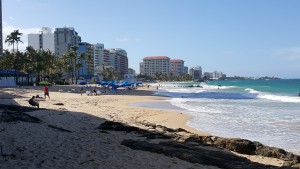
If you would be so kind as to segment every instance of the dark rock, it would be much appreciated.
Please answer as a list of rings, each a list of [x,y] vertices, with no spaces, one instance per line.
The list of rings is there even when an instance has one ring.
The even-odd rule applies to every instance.
[[[218,146],[219,147],[227,149],[238,153],[252,155],[256,154],[255,151],[256,151],[256,147],[254,143],[251,141],[243,139],[225,139],[219,138],[214,141],[214,145]]]
[[[205,165],[217,166],[223,169],[276,169],[281,167],[276,167],[272,166],[264,165],[252,162],[245,158],[236,156],[234,154],[223,151],[215,151],[208,149],[192,146],[190,146],[187,144],[176,142],[162,142],[158,144],[150,143],[145,141],[127,140],[123,140],[121,144],[135,150],[149,151],[150,152],[161,154],[172,157],[176,157],[182,160],[187,161],[193,163],[197,163]]]
[[[98,129],[105,130],[121,131],[131,132],[136,131],[140,131],[141,129],[137,127],[128,126],[121,124],[123,123],[110,121],[105,121],[105,122],[101,124],[98,128]]]
[[[55,103],[52,105],[57,105],[62,106],[65,104],[63,103]]]
[[[266,157],[270,157],[280,159],[290,163],[286,165],[290,166],[293,164],[299,163],[300,161],[300,156],[291,153],[279,148],[266,146],[258,142],[253,142],[248,140],[235,138],[223,138],[212,136],[203,136],[193,135],[191,136],[185,140],[186,143],[193,142],[205,145],[209,145],[214,146],[232,151],[243,154],[252,155],[258,155]]]
[[[159,125],[147,124],[147,127],[153,127],[156,131],[150,131],[131,126],[125,125],[119,122],[106,121],[99,126],[98,129],[105,130],[135,132],[139,134],[147,139],[169,139],[174,141],[177,140],[185,140],[184,143],[177,144],[171,143],[160,143],[156,145],[151,144],[147,142],[125,141],[121,144],[131,147],[135,147],[132,149],[142,149],[140,150],[155,152],[177,157],[186,160],[187,158],[194,159],[190,161],[197,161],[200,163],[196,158],[201,157],[205,161],[214,164],[215,160],[219,165],[215,165],[221,167],[228,166],[219,158],[223,158],[228,155],[221,154],[219,157],[217,152],[213,156],[205,157],[207,156],[202,157],[199,153],[203,155],[203,154],[207,153],[207,150],[202,150],[196,147],[203,146],[209,146],[216,149],[220,150],[220,148],[232,151],[243,154],[252,155],[259,155],[267,157],[271,157],[287,161],[287,166],[291,166],[294,165],[300,161],[299,156],[293,154],[285,151],[281,149],[265,146],[258,142],[253,142],[248,140],[235,138],[224,138],[213,136],[201,136],[194,134],[187,138],[185,138],[177,132],[184,132],[184,129],[172,129]],[[177,150],[185,149],[185,151],[178,153],[181,155],[175,155]],[[191,151],[185,152],[188,150],[199,151],[194,153],[196,154],[190,155]],[[237,168],[244,168],[242,165],[240,166],[236,164],[234,167]],[[172,147],[171,151],[164,151],[170,148]],[[237,158],[239,157],[231,156],[231,158]],[[240,161],[241,164],[246,161]],[[219,164],[223,163],[224,163],[224,166]]]

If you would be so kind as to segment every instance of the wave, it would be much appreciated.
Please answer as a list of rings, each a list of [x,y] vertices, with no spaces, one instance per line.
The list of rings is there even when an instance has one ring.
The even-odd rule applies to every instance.
[[[176,90],[172,89],[174,90],[162,91],[158,91],[154,94],[159,95],[168,96],[174,98],[197,98],[216,99],[254,99],[256,98],[258,94],[254,93],[239,93],[221,92],[207,91],[203,90],[199,90],[192,92],[187,92]]]
[[[226,90],[209,90],[206,88],[180,88],[177,87],[173,88],[166,88],[158,91],[154,94],[159,95],[166,96],[174,98],[195,98],[216,99],[233,99],[237,100],[242,99],[264,99],[281,102],[298,103],[300,103],[300,97],[296,96],[281,95],[258,91],[254,89],[250,88],[248,88],[244,89],[244,92],[234,92]]]
[[[266,99],[270,100],[283,102],[296,103],[300,103],[300,97],[294,96],[290,96],[280,95],[272,94],[267,92],[263,92],[257,91],[253,89],[249,88],[246,88],[245,91],[248,91],[250,93],[258,94],[257,97],[258,98],[262,99]]]

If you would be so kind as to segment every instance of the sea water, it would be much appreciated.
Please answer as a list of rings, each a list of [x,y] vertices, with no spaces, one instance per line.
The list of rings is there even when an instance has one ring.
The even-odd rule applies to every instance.
[[[300,78],[293,80],[236,80],[210,81],[206,83],[160,83],[161,87],[157,90],[156,94],[161,95],[169,96],[169,100],[171,104],[182,109],[194,118],[187,122],[189,126],[221,137],[227,137],[242,138],[260,142],[266,145],[282,148],[300,155],[300,99],[299,95],[300,91]],[[202,87],[190,87],[200,85]]]

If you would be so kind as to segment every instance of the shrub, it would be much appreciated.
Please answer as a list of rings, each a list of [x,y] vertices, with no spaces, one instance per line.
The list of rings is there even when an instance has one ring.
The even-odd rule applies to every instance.
[[[42,86],[52,86],[52,84],[48,82],[39,82],[39,85]]]
[[[61,81],[55,81],[54,83],[57,85],[70,85],[69,82]]]

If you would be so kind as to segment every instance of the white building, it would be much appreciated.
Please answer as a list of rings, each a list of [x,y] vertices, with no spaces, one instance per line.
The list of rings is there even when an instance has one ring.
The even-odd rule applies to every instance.
[[[194,66],[196,67],[192,67],[189,71],[190,76],[191,75],[193,80],[200,80],[202,76],[202,68],[199,66]]]
[[[180,59],[173,59],[171,60],[170,61],[170,73],[173,73],[174,76],[178,76],[184,73],[184,61]]]
[[[94,68],[95,72],[94,70],[94,75],[96,75],[101,72],[96,71],[97,69],[98,68],[104,64],[104,44],[98,43],[96,44],[94,44]]]
[[[51,28],[47,27],[42,27],[42,30],[37,34],[28,34],[28,46],[32,46],[35,50],[44,49],[42,50],[48,51],[48,50],[52,52],[53,53],[55,52],[54,35]]]
[[[143,72],[144,74],[142,75],[154,76],[157,72],[159,73],[163,73],[169,75],[170,71],[170,58],[166,56],[148,56],[143,58],[143,64],[140,64],[140,69],[142,69],[141,65],[143,65],[143,70],[140,70],[141,74]]]

